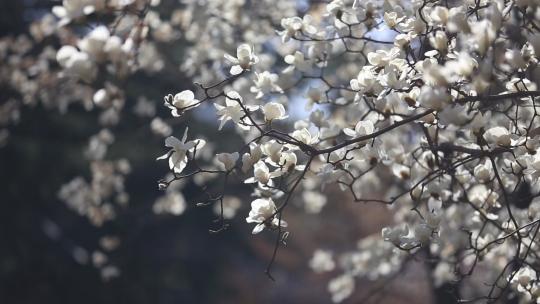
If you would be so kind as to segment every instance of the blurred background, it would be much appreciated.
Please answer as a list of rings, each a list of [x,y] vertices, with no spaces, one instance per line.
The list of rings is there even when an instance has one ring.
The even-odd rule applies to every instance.
[[[162,193],[157,188],[157,182],[167,170],[165,162],[155,163],[155,158],[164,153],[163,140],[151,134],[147,121],[125,110],[120,123],[114,127],[115,142],[106,154],[112,159],[126,157],[132,168],[125,181],[125,192],[129,194],[129,206],[116,210],[116,219],[97,227],[68,207],[59,197],[59,189],[76,176],[91,177],[88,161],[83,157],[89,138],[100,130],[97,123],[99,112],[86,110],[81,104],[70,105],[67,115],[38,103],[18,110],[17,123],[9,126],[9,139],[0,149],[0,303],[321,303],[331,303],[327,284],[338,272],[315,274],[308,265],[315,249],[322,248],[338,252],[354,249],[359,238],[380,232],[381,227],[391,223],[387,209],[377,205],[357,205],[341,192],[327,187],[329,200],[321,213],[312,215],[303,212],[300,199],[296,200],[286,215],[291,231],[287,246],[281,248],[272,271],[276,281],[269,280],[264,271],[271,257],[275,236],[268,232],[252,237],[251,226],[244,222],[250,207],[250,187],[240,186],[226,189],[241,198],[241,207],[228,230],[212,235],[208,230],[216,227],[212,207],[196,207],[195,203],[201,199],[200,187],[187,183],[181,191],[186,199],[186,211],[180,215],[156,215],[152,209],[154,202]],[[357,281],[355,295],[345,303],[443,303],[444,296],[433,294],[422,262],[408,264],[398,279],[389,282],[382,288],[377,283]],[[138,73],[126,88],[126,108],[133,107],[139,92],[143,92],[166,117],[167,112],[161,105],[162,95],[188,88],[191,82],[173,67],[156,77]],[[49,10],[56,2],[41,0],[5,0],[0,2],[0,36],[4,38],[27,34],[29,23]],[[232,135],[215,138],[207,130],[217,128],[216,118],[188,117],[183,121],[190,121],[190,132],[201,134],[225,147],[236,139]],[[0,102],[4,107],[8,100],[19,97],[7,81],[0,83]],[[115,247],[106,255],[107,263],[115,265],[106,275],[95,266],[103,257],[95,253],[104,248]],[[185,126],[181,123],[174,126],[174,135],[179,137]],[[109,246],[103,246],[109,236],[114,236]],[[375,291],[379,294],[364,301],[365,297]],[[183,52],[181,44],[171,52]]]

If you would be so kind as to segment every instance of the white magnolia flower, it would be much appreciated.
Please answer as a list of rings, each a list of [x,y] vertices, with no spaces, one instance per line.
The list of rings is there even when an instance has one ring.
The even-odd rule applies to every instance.
[[[447,8],[443,6],[435,6],[431,11],[430,15],[432,23],[439,25],[444,25],[448,22],[449,12]]]
[[[168,193],[164,196],[157,199],[152,207],[153,212],[157,214],[166,214],[179,215],[183,213],[186,208],[186,203],[184,197],[179,191],[173,191]]]
[[[376,94],[382,90],[382,87],[377,80],[377,74],[369,66],[365,66],[359,73],[356,78],[351,80],[350,83],[351,89],[357,91],[365,93],[371,93]]]
[[[281,120],[287,118],[286,112],[284,107],[281,103],[273,102],[269,102],[262,107],[262,110],[266,121]]]
[[[534,91],[538,88],[537,87],[536,83],[526,78],[516,77],[515,77],[506,83],[506,89],[511,92],[528,91]]]
[[[56,58],[57,62],[65,69],[68,65],[69,60],[70,60],[74,53],[77,53],[78,51],[75,47],[68,45],[64,45],[57,51]]]
[[[330,123],[329,123],[324,111],[320,110],[316,110],[312,112],[311,112],[309,117],[309,121],[319,128],[328,127],[329,127]]]
[[[482,206],[486,204],[489,206],[500,207],[500,203],[498,202],[499,196],[497,192],[487,188],[485,184],[476,184],[472,188],[468,190],[468,196],[471,202],[478,206]]]
[[[468,33],[470,32],[470,28],[466,14],[463,6],[457,6],[459,7],[454,7],[449,10],[448,14],[447,29],[450,33],[454,33],[461,32]],[[435,21],[438,19],[432,17]]]
[[[422,62],[421,67],[423,71],[422,79],[423,79],[426,85],[423,87],[429,87],[433,88],[436,87],[444,89],[448,84],[452,80],[450,71],[443,66],[439,65],[434,59],[427,59]],[[416,64],[419,66],[421,64]]]
[[[410,178],[411,176],[411,168],[402,164],[396,163],[392,163],[391,165],[392,173],[397,177],[405,180]]]
[[[236,163],[239,158],[239,153],[237,152],[233,152],[235,153],[221,153],[216,155],[217,160],[221,163],[222,167],[227,171],[231,170],[235,167]]]
[[[500,146],[509,146],[511,145],[511,141],[510,132],[505,127],[501,127],[497,126],[499,127],[494,127],[489,129],[484,133],[484,137],[488,143],[493,144]]]
[[[268,160],[272,165],[277,166],[278,166],[279,161],[283,147],[283,145],[274,140],[272,140],[265,143],[261,146],[261,150],[264,155],[268,156]]]
[[[305,58],[303,53],[298,51],[296,51],[293,55],[289,55],[285,56],[284,60],[286,63],[290,65],[290,66],[283,71],[283,73],[289,73],[296,69],[301,72],[308,72],[311,70],[313,62],[309,59]]]
[[[367,56],[369,63],[375,66],[382,67],[386,66],[387,65],[400,54],[400,49],[396,47],[394,47],[388,51],[384,50],[376,50],[375,52],[371,52],[367,54]]]
[[[93,101],[97,106],[104,107],[107,105],[110,97],[106,89],[104,88],[102,88],[95,92],[93,96]]]
[[[217,114],[219,115],[220,125],[218,129],[221,130],[227,121],[231,120],[242,128],[249,129],[248,126],[239,125],[242,119],[246,114],[242,108],[240,104],[244,101],[237,91],[231,91],[226,94],[225,102],[225,106],[215,103],[214,105],[217,110]],[[253,111],[258,107],[254,106],[244,105],[248,111]]]
[[[103,60],[105,52],[104,47],[110,37],[110,33],[107,27],[103,26],[98,26],[89,33],[83,39],[78,42],[78,46],[81,51],[86,53],[90,55],[94,60],[99,61]]]
[[[536,271],[527,266],[523,266],[525,267],[520,268],[517,272],[513,277],[512,279],[512,283],[516,283],[519,285],[518,290],[522,291],[523,292],[527,292],[527,288],[530,283],[537,278]]]
[[[324,195],[318,192],[312,191],[304,191],[302,194],[303,199],[304,203],[304,207],[307,213],[315,214],[319,213],[326,204],[327,202],[327,197]]]
[[[317,28],[312,25],[313,19],[311,15],[307,14],[302,18],[296,16],[289,18],[283,18],[281,21],[281,26],[285,29],[278,34],[282,37],[282,42],[284,43],[290,40],[290,38],[295,37],[296,33],[301,31],[305,34],[313,35],[317,32]]]
[[[462,125],[466,123],[471,119],[470,115],[466,109],[466,106],[458,105],[445,107],[439,114],[439,119],[442,124],[446,125],[451,124],[458,125]]]
[[[457,54],[457,60],[453,60],[446,62],[445,67],[450,73],[456,74],[460,76],[464,76],[466,77],[471,75],[474,70],[478,65],[477,61],[466,52],[461,52]]]
[[[385,241],[388,241],[397,246],[400,246],[405,239],[409,234],[409,229],[407,225],[401,225],[403,226],[393,227],[384,227],[381,232],[382,236]]]
[[[405,17],[398,17],[398,14],[395,12],[391,12],[389,13],[385,12],[383,18],[388,27],[392,29],[396,27],[398,23],[399,23],[405,19]]]
[[[281,152],[279,164],[283,172],[287,172],[294,169],[296,166],[297,161],[297,157],[295,153],[291,151],[287,151],[282,153]]]
[[[313,256],[309,262],[310,269],[311,268],[317,273],[327,272],[332,271],[335,267],[335,263],[333,259],[332,258],[332,252],[331,252],[327,250],[318,249],[314,252]]]
[[[283,91],[277,83],[279,78],[277,74],[272,73],[265,71],[261,73],[255,73],[256,79],[254,82],[255,86],[250,87],[251,92],[256,93],[256,98],[258,99],[269,93],[274,92],[282,93]]]
[[[181,109],[189,107],[198,106],[199,102],[195,97],[193,92],[190,90],[185,90],[181,92],[176,94],[173,99],[172,104],[177,108]]]
[[[307,128],[303,128],[295,131],[290,135],[294,138],[305,144],[310,145],[317,141],[318,137],[311,134]]]
[[[333,48],[333,45],[327,41],[317,41],[313,43],[311,43],[311,45],[308,49],[308,57],[311,58],[322,58],[327,54],[331,53]]]
[[[125,60],[127,53],[129,53],[130,49],[129,48],[127,49],[123,47],[123,42],[121,38],[117,36],[110,36],[107,40],[103,48],[103,50],[107,55],[108,59],[114,62],[118,62],[118,63],[124,60]]]
[[[328,289],[332,296],[332,301],[335,303],[339,303],[346,299],[353,293],[355,286],[354,278],[350,274],[345,274],[331,280],[328,285]]]
[[[445,52],[447,50],[448,44],[448,37],[447,37],[445,32],[443,31],[437,31],[434,35],[430,36],[429,40],[431,45],[437,50],[441,52]]]
[[[173,172],[178,174],[181,173],[187,164],[188,160],[187,152],[192,152],[196,149],[199,150],[204,146],[206,142],[201,139],[186,142],[188,129],[186,129],[181,141],[173,136],[167,137],[165,141],[165,146],[172,148],[172,149],[162,156],[158,157],[157,160],[167,159],[168,157],[169,163],[169,167]]]
[[[197,107],[200,105],[200,100],[196,99],[194,93],[190,90],[185,90],[173,96],[170,94],[165,97],[165,106],[171,109],[171,113],[174,117],[178,117],[183,111]]]
[[[266,227],[276,228],[279,224],[282,227],[287,227],[287,223],[283,220],[280,221],[279,218],[275,217],[277,210],[275,204],[271,198],[262,198],[254,200],[251,204],[251,210],[246,220],[247,223],[257,223],[252,232],[254,235],[260,232]]]
[[[250,169],[254,166],[253,165],[259,161],[262,155],[262,151],[260,146],[254,143],[250,143],[250,153],[245,153],[242,157],[242,171],[245,173]]]
[[[484,163],[477,165],[474,169],[474,176],[481,182],[487,182],[491,180],[494,176],[494,170],[493,170],[491,161],[486,160]]]
[[[172,133],[172,127],[160,118],[159,117],[155,117],[151,122],[150,124],[151,130],[154,134],[165,137],[170,136]]]
[[[236,58],[228,54],[224,54],[224,57],[233,64],[229,72],[233,75],[237,75],[241,73],[245,70],[250,70],[251,66],[257,63],[259,59],[254,53],[253,48],[246,44],[241,44],[237,49],[237,53]]]
[[[411,40],[416,37],[415,36],[411,31],[411,33],[405,34],[398,34],[394,39],[394,45],[402,49],[410,45]]]
[[[528,175],[531,175],[535,180],[539,178],[540,176],[540,153],[536,152],[534,155],[530,155],[526,160],[527,167],[523,172]]]
[[[255,163],[253,167],[254,167],[254,176],[245,180],[245,183],[253,183],[258,182],[263,185],[268,184],[270,183],[272,178],[280,176],[282,172],[278,170],[271,172],[267,165],[262,161],[258,161],[260,162]]]
[[[317,174],[320,178],[323,185],[333,183],[339,180],[346,173],[341,170],[335,170],[335,167],[331,164],[325,164],[318,170]]]
[[[54,6],[52,9],[53,14],[60,18],[61,18],[60,25],[64,25],[68,23],[73,19],[75,19],[84,15],[88,15],[105,8],[106,0],[62,0],[62,6]]]
[[[57,53],[56,58],[61,67],[65,70],[67,74],[78,77],[83,80],[88,82],[94,79],[97,71],[96,66],[87,53],[78,51],[75,47],[67,45],[60,48]]]
[[[223,214],[223,218],[227,219],[231,219],[235,217],[237,211],[241,206],[242,204],[240,199],[236,197],[232,196],[226,196],[221,204],[219,201],[214,204],[213,210],[215,214],[219,216]]]
[[[344,128],[343,131],[345,134],[351,137],[357,137],[366,135],[370,134],[374,132],[374,125],[372,121],[368,120],[364,121],[359,121],[356,125],[354,129],[354,130],[350,128]]]
[[[343,0],[334,0],[327,4],[326,8],[327,12],[331,15],[336,15],[338,12],[343,11],[344,7],[345,9],[345,4]]]
[[[451,98],[450,94],[446,90],[444,87],[438,87],[423,86],[419,95],[418,100],[422,106],[432,109],[437,110],[442,110],[446,104],[450,102]]]
[[[486,19],[473,23],[470,27],[472,34],[470,37],[470,42],[482,56],[486,52],[488,48],[497,37],[497,30],[493,23],[487,19]]]
[[[306,104],[306,110],[311,110],[313,106],[314,103],[323,103],[327,102],[327,97],[325,93],[322,89],[318,87],[314,87],[310,86],[307,91],[305,97],[309,98]]]
[[[437,265],[433,271],[433,280],[434,285],[438,287],[442,285],[447,282],[452,282],[457,280],[457,277],[455,273],[455,265],[448,262],[444,262],[442,261],[438,263],[437,264]]]

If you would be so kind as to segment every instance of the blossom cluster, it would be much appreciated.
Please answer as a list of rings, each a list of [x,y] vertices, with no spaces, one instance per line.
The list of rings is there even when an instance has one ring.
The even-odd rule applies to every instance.
[[[409,5],[393,1],[350,2],[337,0],[326,5],[324,12],[314,10],[303,17],[289,17],[281,19],[281,44],[272,44],[273,52],[281,52],[283,61],[269,66],[257,45],[239,44],[236,56],[225,54],[225,66],[232,66],[225,80],[209,86],[200,85],[203,102],[214,102],[222,129],[227,121],[232,121],[238,134],[244,138],[249,151],[217,154],[223,175],[239,174],[256,186],[247,222],[256,224],[253,234],[266,228],[277,231],[277,237],[283,244],[288,234],[284,211],[295,192],[304,187],[308,191],[334,184],[350,193],[355,201],[384,203],[394,211],[396,226],[383,228],[379,241],[392,246],[374,245],[364,248],[368,252],[384,248],[386,253],[349,253],[342,257],[345,274],[330,282],[329,289],[335,302],[340,302],[352,294],[355,277],[377,278],[395,274],[404,260],[403,253],[436,256],[441,260],[433,269],[437,285],[467,281],[467,273],[481,268],[480,257],[494,256],[488,276],[494,283],[484,296],[488,300],[502,296],[506,288],[513,288],[517,271],[507,270],[517,260],[532,264],[537,246],[535,240],[539,219],[529,216],[540,192],[536,106],[538,67],[538,35],[526,25],[527,13],[537,9],[534,4],[499,1],[462,2],[452,6],[413,0]],[[310,118],[289,123],[293,97],[306,96]],[[319,271],[334,271],[330,253],[316,252],[312,265]],[[523,40],[514,39],[509,30],[519,23]],[[384,197],[364,197],[384,190]]]

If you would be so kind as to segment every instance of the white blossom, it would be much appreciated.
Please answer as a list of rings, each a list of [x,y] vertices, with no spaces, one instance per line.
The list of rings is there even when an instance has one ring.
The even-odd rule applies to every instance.
[[[355,285],[354,280],[352,276],[347,274],[338,277],[331,280],[328,285],[328,289],[332,295],[332,301],[335,303],[339,303],[347,298],[353,293]]]
[[[290,38],[295,36],[299,32],[301,31],[307,34],[313,35],[317,32],[317,28],[314,26],[312,24],[313,19],[311,15],[307,14],[302,18],[297,17],[285,18],[281,20],[281,26],[285,29],[279,33],[282,38],[282,42],[284,43],[290,40]]]
[[[236,161],[239,159],[239,155],[238,151],[233,153],[221,153],[216,155],[216,158],[220,163],[224,169],[224,170],[229,171],[233,169],[236,165]]]
[[[227,93],[225,100],[225,106],[215,103],[214,105],[217,110],[217,114],[219,115],[220,124],[218,130],[221,130],[225,124],[228,120],[232,120],[237,126],[242,120],[242,119],[246,114],[243,109],[241,105],[243,102],[243,100],[239,93],[235,91],[231,91]],[[252,111],[256,109],[256,106],[243,105],[248,111]],[[244,127],[240,125],[241,129]]]
[[[215,214],[219,216],[223,215],[223,218],[227,219],[231,219],[234,218],[238,210],[241,206],[241,202],[239,198],[235,197],[227,196],[224,198],[222,203],[218,202],[215,203],[214,206],[213,210]]]
[[[250,91],[257,94],[256,97],[258,99],[270,93],[275,92],[282,93],[283,91],[277,83],[278,79],[279,78],[277,74],[272,73],[265,71],[261,73],[255,73],[256,79],[254,82],[255,86],[252,86]]]
[[[91,59],[87,53],[82,52],[78,51],[75,47],[67,45],[59,49],[57,53],[56,58],[59,64],[64,68],[66,72],[70,74],[78,77],[86,81],[92,81],[97,73],[96,68],[94,63]]]
[[[335,268],[335,262],[333,261],[332,254],[331,252],[327,250],[318,249],[314,252],[313,256],[309,262],[310,267],[316,272],[319,273],[331,271]]]
[[[224,54],[224,57],[233,65],[230,70],[231,75],[237,75],[241,73],[245,70],[249,70],[254,64],[258,63],[259,59],[254,53],[253,48],[247,44],[240,44],[237,49],[236,58],[228,54]]]
[[[187,164],[188,160],[187,152],[192,152],[196,149],[199,150],[207,143],[203,140],[199,139],[191,141],[187,141],[187,135],[188,129],[186,128],[183,136],[181,140],[180,140],[173,136],[167,137],[165,141],[165,146],[172,148],[167,153],[157,158],[157,160],[168,159],[169,163],[169,168],[178,174],[181,173]]]
[[[274,202],[271,198],[262,198],[254,200],[251,204],[251,210],[246,220],[247,223],[255,223],[257,224],[251,233],[256,234],[262,231],[266,227],[270,227],[275,228],[279,226],[283,227],[287,227],[287,223],[283,220],[280,220],[277,216],[277,209]]]
[[[254,176],[245,180],[245,183],[253,183],[258,182],[262,184],[266,184],[270,183],[272,178],[277,177],[281,175],[281,172],[279,171],[270,172],[270,170],[266,164],[262,161],[260,161],[254,164]]]
[[[153,205],[152,210],[157,214],[161,214],[166,213],[174,215],[179,215],[183,213],[186,209],[186,205],[185,200],[183,196],[180,192],[175,191],[166,194],[166,195],[158,199]]]
[[[290,66],[282,72],[287,73],[294,71],[292,70],[296,69],[301,72],[308,72],[312,69],[312,64],[311,60],[305,58],[303,53],[298,51],[297,51],[292,55],[287,55],[284,59],[286,63],[290,65]]]
[[[175,117],[179,117],[183,111],[197,107],[200,105],[200,100],[196,99],[194,93],[190,90],[185,90],[181,92],[174,95],[174,97],[168,95],[165,99],[165,106],[171,109],[171,114]]]
[[[368,120],[364,121],[359,121],[356,125],[354,129],[355,130],[348,128],[344,128],[343,131],[346,135],[353,137],[358,137],[366,135],[368,135],[374,132],[374,127],[373,122],[369,121],[371,120]]]
[[[266,121],[281,120],[287,118],[286,112],[284,107],[281,103],[273,102],[269,102],[262,107],[262,110]]]
[[[511,139],[509,131],[506,128],[502,127],[494,127],[489,129],[484,133],[484,137],[488,143],[493,144],[499,146],[510,146],[511,144]]]
[[[420,93],[418,100],[422,106],[436,110],[440,110],[444,108],[447,103],[449,103],[451,98],[445,88],[441,87],[435,87],[423,86]]]
[[[398,17],[398,14],[395,12],[385,12],[383,16],[383,18],[385,22],[389,28],[395,28],[399,22],[406,18],[404,17]]]
[[[92,13],[105,7],[105,0],[62,0],[62,6],[54,6],[52,10],[57,17],[62,19],[61,24],[65,24],[69,23],[73,19],[75,19],[84,15],[88,15]]]
[[[250,153],[245,153],[242,157],[242,171],[245,173],[250,169],[252,168],[254,164],[258,162],[261,158],[262,154],[262,151],[260,146],[253,143],[250,146]]]

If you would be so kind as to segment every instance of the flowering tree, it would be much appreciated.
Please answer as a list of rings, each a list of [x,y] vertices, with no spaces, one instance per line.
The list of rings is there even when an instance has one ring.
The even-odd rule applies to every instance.
[[[16,45],[5,39],[1,48],[2,58],[12,58],[2,79],[9,81],[19,96],[2,105],[2,126],[14,121],[19,107],[38,100],[66,111],[68,103],[78,100],[70,92],[92,96],[87,108],[99,108],[101,131],[90,139],[86,156],[91,160],[92,182],[77,178],[60,189],[60,197],[98,226],[114,217],[116,205],[125,203],[129,195],[123,191],[123,177],[130,172],[127,160],[106,160],[107,147],[115,141],[110,128],[119,122],[128,91],[124,89],[137,73],[167,73],[168,62],[174,57],[167,46],[179,41],[186,45],[180,61],[181,74],[193,78],[193,86],[174,95],[164,91],[164,105],[172,117],[156,118],[154,106],[141,95],[134,109],[141,117],[147,117],[155,134],[165,137],[166,153],[157,159],[167,161],[170,174],[157,183],[166,194],[154,204],[154,211],[181,214],[186,205],[181,190],[182,180],[195,180],[206,197],[196,205],[214,207],[219,218],[211,232],[223,232],[234,215],[243,216],[253,233],[273,233],[276,242],[265,272],[272,279],[272,266],[289,235],[287,213],[292,200],[303,198],[311,211],[323,215],[327,189],[334,186],[350,194],[353,202],[385,205],[392,210],[395,225],[383,228],[380,235],[360,239],[357,249],[347,252],[316,251],[309,263],[315,272],[342,271],[327,285],[334,303],[343,301],[353,293],[356,276],[384,282],[394,279],[409,261],[423,258],[429,265],[434,287],[446,285],[456,300],[490,302],[518,297],[523,302],[540,302],[540,237],[540,130],[537,110],[540,48],[540,1],[528,0],[398,1],[243,1],[182,1],[173,12],[159,10],[168,1],[132,0],[65,0],[31,27],[31,38],[18,37]],[[208,127],[215,133],[233,130],[242,143],[237,145],[215,146],[184,128],[181,139],[174,137],[171,125],[179,121],[189,126],[196,113],[211,114],[218,122]],[[243,203],[226,189],[233,183],[249,184],[253,192],[249,211],[236,211]],[[64,94],[53,95],[53,87],[62,82]],[[116,274],[114,267],[103,271],[108,277]],[[3,129],[1,138],[8,140],[8,130]]]

